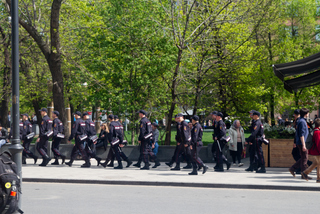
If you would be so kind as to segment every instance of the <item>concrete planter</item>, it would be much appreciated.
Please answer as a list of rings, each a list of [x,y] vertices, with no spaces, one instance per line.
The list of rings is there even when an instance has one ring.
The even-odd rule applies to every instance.
[[[159,146],[159,150],[157,156],[160,162],[169,162],[174,153],[175,147],[176,146]],[[124,153],[128,156],[130,160],[137,161],[139,156],[139,146],[132,146],[130,145],[123,148]],[[213,157],[211,152],[212,144],[207,145],[209,146],[205,146],[201,149],[200,154],[200,158],[205,162],[213,162]],[[68,158],[70,158],[71,153],[73,146],[72,144],[61,144],[60,147],[60,152]],[[108,147],[106,151],[102,148],[97,149],[97,155],[103,159],[106,159],[107,156],[109,151],[110,145],[108,145]],[[30,150],[36,154],[37,156],[41,157],[37,151],[36,152],[35,145],[33,144],[31,145],[30,146]],[[51,150],[51,142],[49,142],[48,147],[48,155],[53,158],[53,154]],[[5,144],[0,150],[2,152],[8,149],[8,148],[10,144]]]

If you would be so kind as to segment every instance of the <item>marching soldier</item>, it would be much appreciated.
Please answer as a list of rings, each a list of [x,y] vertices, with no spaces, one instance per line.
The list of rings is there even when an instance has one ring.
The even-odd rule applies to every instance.
[[[96,151],[95,146],[96,143],[98,138],[96,134],[95,126],[94,122],[90,119],[88,113],[86,112],[82,115],[84,122],[85,120],[86,128],[86,134],[88,137],[86,141],[87,143],[85,147],[85,149],[87,153],[88,156],[92,158],[95,158],[97,162],[97,166],[99,166],[101,161],[101,158],[96,155]]]
[[[85,140],[87,139],[86,130],[86,126],[85,122],[81,119],[81,112],[77,111],[76,111],[74,115],[76,119],[76,120],[73,125],[71,132],[71,134],[68,140],[70,142],[74,137],[75,139],[75,145],[72,151],[70,161],[65,163],[65,164],[70,166],[71,167],[73,162],[75,159],[77,155],[77,151],[79,150],[82,156],[82,159],[85,160],[85,163],[80,167],[85,168],[89,168],[91,165],[89,159],[85,150]]]
[[[254,124],[252,132],[250,136],[246,141],[248,142],[252,142],[252,144],[256,153],[258,157],[258,162],[261,168],[255,172],[258,173],[266,173],[265,164],[262,147],[262,138],[264,133],[264,129],[263,125],[260,120],[260,113],[257,111],[253,111],[252,115],[253,113]]]
[[[66,156],[62,155],[59,150],[59,146],[61,141],[64,137],[63,133],[64,129],[64,127],[62,123],[59,119],[59,112],[57,111],[53,111],[52,118],[53,116],[53,132],[52,143],[52,147],[51,149],[54,155],[55,160],[56,161],[50,164],[53,165],[59,165],[58,158],[61,157],[62,161],[62,163],[60,164],[64,164]]]
[[[37,147],[36,145],[37,150],[42,157],[43,159],[42,163],[38,166],[45,166],[50,162],[51,158],[48,156],[47,151],[48,139],[52,136],[53,132],[52,129],[52,125],[53,121],[51,120],[47,114],[47,109],[45,108],[43,108],[39,111],[41,112],[42,120],[40,127],[40,132],[39,137],[36,142],[37,142]]]
[[[215,141],[216,149],[215,147],[216,152],[217,168],[215,168],[215,171],[218,172],[224,172],[223,163],[226,163],[227,167],[227,171],[230,167],[232,165],[226,159],[223,154],[223,149],[225,145],[225,141],[223,139],[226,135],[226,127],[222,119],[223,118],[223,114],[220,112],[218,112],[216,118],[215,130],[214,131]]]
[[[24,149],[22,155],[22,164],[26,164],[26,158],[29,157],[33,158],[34,160],[34,164],[36,164],[38,157],[32,153],[29,149],[30,144],[32,141],[34,137],[34,132],[32,132],[32,125],[28,119],[28,114],[22,114],[23,129],[22,134],[22,138],[21,138],[23,145]]]
[[[180,158],[182,157],[187,161],[187,165],[182,169],[188,169],[192,168],[191,161],[189,157],[185,152],[184,144],[182,142],[182,134],[181,130],[182,124],[180,123],[184,123],[183,125],[187,124],[188,125],[183,118],[183,115],[180,113],[175,116],[176,123],[177,121],[177,134],[175,138],[175,139],[177,143],[174,154],[170,162],[166,163],[170,168],[174,162],[176,162],[176,166],[170,170],[180,170],[180,162],[181,162]],[[181,119],[182,117],[182,121]]]
[[[142,110],[140,110],[139,113],[139,117],[141,118],[140,123],[140,134],[138,140],[138,141],[140,145],[140,155],[139,159],[142,158],[145,164],[145,166],[140,170],[149,170],[149,156],[151,156],[155,162],[155,165],[151,168],[156,168],[161,165],[157,158],[152,151],[151,147],[150,146],[150,139],[152,136],[152,132],[151,123],[146,117],[146,111]]]
[[[256,171],[258,167],[258,159],[257,154],[255,149],[255,145],[254,147],[253,142],[247,142],[246,145],[249,144],[249,151],[250,163],[249,167],[244,171],[253,172],[254,170]],[[251,122],[251,126],[249,128],[250,132],[252,132],[254,128],[255,124],[255,120],[253,118],[253,112],[255,112],[255,110],[253,110],[249,111],[249,112],[251,120],[252,118]]]
[[[192,117],[192,122],[193,126],[191,132],[191,141],[190,146],[192,161],[193,171],[188,175],[197,175],[197,165],[199,165],[199,167],[203,168],[203,175],[207,170],[208,168],[199,157],[199,153],[203,145],[202,140],[203,130],[200,124],[199,123],[199,117],[196,115]]]
[[[108,118],[111,123],[110,124],[108,136],[108,139],[111,144],[111,148],[115,157],[116,158],[118,162],[118,166],[113,168],[116,169],[123,169],[121,158],[123,158],[123,160],[127,162],[127,166],[125,167],[129,167],[132,163],[128,158],[123,152],[120,146],[123,142],[123,133],[121,128],[121,124],[117,121],[114,120],[114,116],[110,114]]]

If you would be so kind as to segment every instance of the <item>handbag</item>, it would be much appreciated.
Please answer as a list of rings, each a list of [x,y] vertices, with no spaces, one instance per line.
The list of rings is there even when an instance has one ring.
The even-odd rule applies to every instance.
[[[34,131],[33,133],[32,131],[31,133],[26,136],[26,137],[28,140],[34,137],[35,135]]]
[[[58,133],[57,136],[59,138],[65,138],[65,135],[64,135],[60,133]]]

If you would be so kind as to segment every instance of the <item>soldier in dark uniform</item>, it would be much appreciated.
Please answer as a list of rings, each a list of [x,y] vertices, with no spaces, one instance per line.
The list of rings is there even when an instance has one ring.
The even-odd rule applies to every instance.
[[[222,139],[226,136],[226,127],[222,119],[223,118],[223,114],[220,112],[218,112],[216,118],[215,131],[214,129],[215,135],[214,133],[215,138],[215,142],[216,148],[215,147],[216,153],[217,166],[215,169],[216,172],[222,172],[224,171],[223,167],[223,163],[226,163],[227,167],[227,171],[230,167],[231,165],[232,164],[228,162],[223,154],[223,149],[225,145],[226,142]]]
[[[254,124],[252,132],[250,136],[246,141],[247,142],[251,142],[258,157],[258,162],[261,168],[255,172],[259,173],[266,173],[265,164],[263,153],[262,146],[262,137],[264,133],[264,128],[259,118],[260,117],[260,113],[256,111],[253,111],[252,115],[253,113]]]
[[[75,145],[72,151],[70,161],[65,163],[67,165],[71,166],[77,155],[77,151],[79,150],[82,156],[82,159],[85,160],[85,163],[80,167],[85,168],[89,168],[91,165],[89,159],[85,150],[85,140],[87,139],[86,130],[86,126],[85,122],[81,119],[81,112],[77,111],[76,111],[74,115],[76,119],[72,127],[71,134],[68,140],[70,142],[74,137],[75,139]]]
[[[192,161],[193,171],[188,175],[197,175],[197,165],[202,168],[203,168],[203,175],[207,170],[208,168],[199,157],[199,153],[203,145],[202,140],[203,130],[200,124],[199,123],[199,117],[196,115],[192,117],[192,122],[193,126],[191,132],[191,141],[190,146]]]
[[[22,114],[23,128],[22,135],[21,139],[23,144],[24,149],[22,153],[22,164],[26,164],[26,158],[29,157],[30,157],[34,159],[34,164],[36,164],[38,157],[32,153],[29,149],[30,144],[32,141],[34,137],[34,133],[32,131],[32,125],[28,119],[28,114]]]
[[[53,132],[52,143],[52,147],[51,149],[54,155],[55,160],[56,161],[50,164],[53,165],[59,165],[58,158],[61,157],[62,161],[62,163],[60,164],[64,164],[66,156],[62,155],[59,150],[59,146],[61,141],[64,137],[63,133],[64,129],[64,127],[62,123],[59,119],[59,112],[57,111],[53,111],[52,118],[53,116]]]
[[[96,155],[96,151],[95,146],[96,143],[98,138],[96,135],[95,125],[93,121],[89,118],[89,114],[86,112],[84,112],[82,116],[83,120],[85,121],[86,127],[86,133],[87,137],[86,142],[85,149],[89,158],[95,158],[97,162],[97,166],[99,166],[101,161],[101,158]]]
[[[37,147],[36,145],[37,150],[42,157],[43,159],[42,163],[38,166],[45,166],[50,162],[51,158],[48,156],[47,151],[48,140],[52,135],[53,134],[52,130],[52,126],[53,122],[49,117],[47,114],[47,109],[45,108],[43,108],[39,111],[41,112],[42,120],[40,127],[40,130],[39,137],[37,140]]]
[[[149,170],[149,155],[155,161],[155,165],[151,168],[156,168],[161,165],[157,158],[152,151],[152,149],[150,146],[150,138],[152,137],[152,133],[151,122],[146,118],[146,114],[147,114],[144,110],[140,110],[139,113],[139,117],[141,118],[140,123],[140,134],[138,140],[138,141],[140,145],[140,155],[139,159],[142,158],[145,164],[145,166],[140,170]]]
[[[185,160],[187,161],[187,165],[182,169],[188,169],[192,168],[190,157],[186,155],[184,145],[182,142],[182,135],[181,131],[182,122],[184,123],[188,124],[184,121],[183,117],[184,116],[180,113],[175,116],[175,119],[177,123],[177,134],[175,138],[175,139],[177,143],[174,154],[170,162],[166,163],[170,168],[174,162],[176,162],[176,166],[170,170],[180,170],[180,167],[181,157]],[[179,121],[183,121],[181,122]]]
[[[23,126],[23,122],[20,118],[19,127],[19,136],[20,140],[22,140],[22,136],[24,131]],[[13,127],[12,129],[13,124],[11,124],[10,132],[9,133],[8,140],[10,140],[13,136]]]
[[[110,114],[108,118],[110,122],[111,122],[109,128],[108,139],[111,145],[111,149],[113,152],[114,156],[117,160],[118,162],[118,166],[113,168],[116,169],[123,169],[121,158],[128,163],[126,167],[129,167],[132,163],[128,158],[123,152],[120,146],[123,142],[123,129],[121,129],[121,124],[117,121],[114,120],[114,116]],[[113,157],[110,158],[113,159]]]
[[[212,145],[212,149],[211,151],[216,164],[214,168],[215,170],[218,167],[217,162],[216,153],[216,149],[215,151],[216,147],[215,134],[215,130],[217,125],[215,124],[217,123],[216,118],[218,112],[217,111],[213,111],[211,114],[211,116],[213,123],[213,132],[212,137],[213,135],[213,141],[214,141]]]
[[[256,153],[255,146],[254,147],[253,142],[247,142],[246,145],[249,144],[249,150],[250,164],[248,168],[244,171],[252,172],[258,168],[258,158]],[[249,131],[252,132],[255,125],[255,120],[253,118],[253,112],[255,112],[255,110],[252,110],[250,111],[249,112],[251,120],[252,118],[251,122],[251,126],[249,127]]]

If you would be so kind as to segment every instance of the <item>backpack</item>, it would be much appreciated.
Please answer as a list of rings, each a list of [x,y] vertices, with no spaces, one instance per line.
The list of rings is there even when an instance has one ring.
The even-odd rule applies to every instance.
[[[6,214],[13,213],[17,211],[20,213],[24,213],[19,209],[18,205],[19,195],[21,191],[20,186],[20,178],[17,174],[17,165],[11,159],[11,154],[6,151],[0,154],[0,214]]]
[[[310,129],[307,139],[305,141],[306,147],[308,150],[312,148],[313,144],[313,131],[314,130]]]

